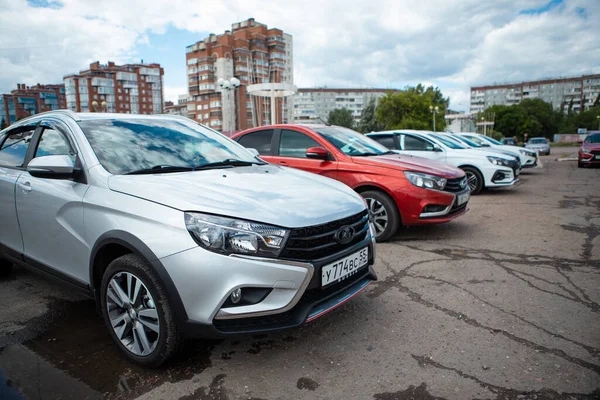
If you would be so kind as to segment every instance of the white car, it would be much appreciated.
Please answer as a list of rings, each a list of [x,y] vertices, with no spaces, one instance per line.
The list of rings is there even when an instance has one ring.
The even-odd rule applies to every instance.
[[[505,145],[494,139],[481,134],[461,132],[456,134],[484,147],[497,149],[511,153],[512,155],[519,156],[523,168],[532,168],[538,166],[538,159],[536,151],[528,149],[514,147],[516,146]]]
[[[485,152],[467,148],[451,140],[440,137],[434,137],[435,132],[410,130],[393,130],[366,134],[371,138],[398,153],[421,157],[445,163],[460,168],[466,173],[471,194],[477,194],[484,188],[513,186],[517,182],[520,169],[520,162],[516,157],[490,152]]]
[[[437,132],[436,135],[442,136],[449,139],[454,141],[463,146],[470,149],[487,152],[491,152],[507,156],[514,157],[518,158],[522,169],[523,167],[524,156],[518,154],[513,151],[508,151],[500,148],[484,146],[479,144],[472,141],[466,137],[455,133],[445,132],[441,133]]]

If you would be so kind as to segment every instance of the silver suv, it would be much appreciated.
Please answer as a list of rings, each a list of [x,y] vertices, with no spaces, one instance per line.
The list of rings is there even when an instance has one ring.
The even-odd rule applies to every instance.
[[[0,133],[0,272],[8,273],[14,261],[62,279],[93,297],[115,342],[130,359],[147,366],[158,366],[176,352],[183,336],[219,337],[230,334],[268,332],[299,326],[337,307],[376,279],[373,267],[375,256],[374,235],[364,200],[342,183],[313,174],[268,164],[246,149],[222,135],[187,118],[170,116],[143,116],[55,111],[23,119]]]

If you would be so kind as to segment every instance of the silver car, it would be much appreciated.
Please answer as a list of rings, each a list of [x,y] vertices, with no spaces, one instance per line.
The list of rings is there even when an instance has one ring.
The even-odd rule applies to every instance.
[[[550,143],[547,138],[539,137],[529,139],[525,144],[525,147],[528,149],[534,150],[541,154],[546,155],[550,155],[551,150],[550,147]]]
[[[342,183],[313,174],[264,163],[255,154],[222,135],[187,118],[171,116],[143,116],[55,111],[25,119],[0,132],[0,273],[7,273],[14,262],[51,274],[88,293],[98,303],[108,330],[118,346],[131,360],[147,366],[161,365],[176,351],[184,336],[220,337],[231,334],[265,332],[294,327],[321,316],[363,290],[376,276],[373,268],[376,242],[363,198]]]

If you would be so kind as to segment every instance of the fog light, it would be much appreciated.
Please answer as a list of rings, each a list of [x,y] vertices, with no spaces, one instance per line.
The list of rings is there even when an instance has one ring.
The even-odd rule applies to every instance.
[[[242,292],[240,288],[238,288],[233,291],[231,295],[231,302],[234,304],[236,304],[241,300],[242,296]]]

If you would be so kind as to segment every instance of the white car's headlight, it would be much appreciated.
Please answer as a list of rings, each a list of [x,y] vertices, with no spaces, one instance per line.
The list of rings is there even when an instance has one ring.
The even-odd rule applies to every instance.
[[[208,250],[223,254],[247,254],[270,257],[277,257],[283,248],[290,231],[280,227],[249,221],[192,212],[185,212],[185,223],[188,230],[199,245]]]
[[[409,182],[418,187],[430,189],[443,190],[447,182],[447,179],[442,177],[416,172],[405,171],[404,173]]]
[[[535,154],[535,152],[524,150],[523,149],[519,150],[520,153],[526,156],[534,156]]]
[[[492,164],[501,166],[505,166],[509,167],[509,161],[505,159],[491,156],[488,156],[487,158]]]

